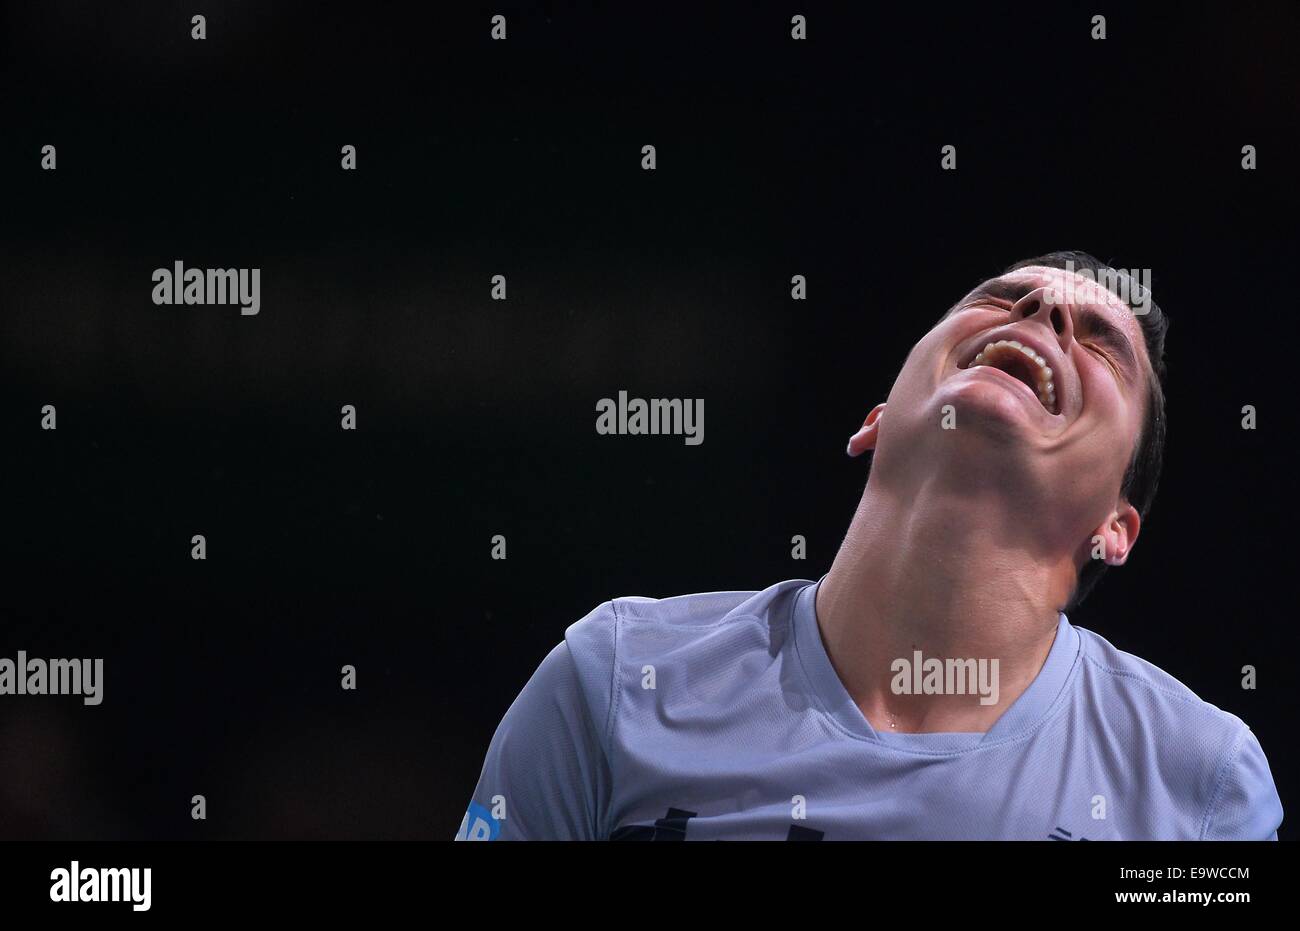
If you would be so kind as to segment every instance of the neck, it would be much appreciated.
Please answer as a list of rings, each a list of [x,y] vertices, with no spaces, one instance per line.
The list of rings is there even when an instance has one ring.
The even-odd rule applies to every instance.
[[[973,496],[935,481],[897,493],[869,481],[848,533],[816,596],[818,625],[832,664],[850,694],[875,730],[899,732],[986,732],[1040,672],[1056,636],[1059,606],[1068,598],[1075,568],[1067,553],[1054,557],[1024,533],[1024,525],[1009,533],[1007,501],[992,495]],[[913,667],[918,649],[923,660],[997,660],[996,698],[987,688],[982,696],[969,681],[962,694],[901,694],[900,658]]]

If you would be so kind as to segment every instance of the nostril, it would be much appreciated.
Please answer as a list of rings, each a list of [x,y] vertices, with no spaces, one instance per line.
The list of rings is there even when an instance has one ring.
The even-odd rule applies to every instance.
[[[1055,332],[1059,335],[1064,332],[1065,326],[1064,315],[1062,311],[1059,307],[1053,307],[1050,315],[1051,323]]]
[[[1024,317],[1029,317],[1038,312],[1040,306],[1038,300],[1034,299],[1027,303],[1024,308]]]

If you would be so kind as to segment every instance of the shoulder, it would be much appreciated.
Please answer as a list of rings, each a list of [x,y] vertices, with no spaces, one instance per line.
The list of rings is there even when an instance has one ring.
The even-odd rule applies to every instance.
[[[671,597],[622,596],[604,602],[566,630],[565,639],[576,658],[610,659],[623,645],[652,652],[708,636],[710,630],[758,621],[783,630],[788,625],[792,597],[801,588],[811,583],[807,580],[789,580],[758,591],[720,591],[679,595]]]
[[[618,665],[667,663],[674,666],[704,662],[721,654],[737,657],[748,651],[778,648],[788,632],[793,596],[811,581],[791,579],[758,591],[718,591],[665,597],[623,596],[604,602],[565,630],[567,652],[592,706],[608,710],[612,702],[615,672]]]
[[[1200,816],[1200,837],[1220,839],[1268,839],[1282,819],[1281,804],[1261,745],[1249,726],[1238,716],[1200,698],[1193,690],[1157,665],[1118,648],[1094,631],[1079,627],[1085,697],[1095,718],[1102,723],[1096,732],[1107,736],[1131,767],[1147,769],[1172,794],[1192,801]]]
[[[1076,627],[1081,639],[1081,654],[1092,697],[1108,704],[1108,714],[1122,713],[1123,709],[1147,722],[1149,726],[1163,725],[1173,729],[1188,729],[1215,734],[1222,740],[1232,739],[1245,725],[1239,717],[1202,699],[1191,689],[1172,675],[1149,661],[1118,648],[1100,635],[1086,628]]]

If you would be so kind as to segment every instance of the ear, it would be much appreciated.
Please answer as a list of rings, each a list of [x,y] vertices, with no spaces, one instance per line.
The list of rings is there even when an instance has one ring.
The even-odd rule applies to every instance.
[[[861,427],[848,441],[847,454],[851,457],[855,457],[875,448],[877,442],[879,422],[883,414],[886,404],[881,402],[869,412]]]
[[[1090,540],[1089,550],[1093,552],[1099,537],[1102,547],[1102,557],[1108,566],[1122,566],[1126,561],[1139,535],[1141,521],[1138,513],[1134,507],[1126,502],[1121,501],[1118,509],[1112,512],[1102,524],[1094,530]]]

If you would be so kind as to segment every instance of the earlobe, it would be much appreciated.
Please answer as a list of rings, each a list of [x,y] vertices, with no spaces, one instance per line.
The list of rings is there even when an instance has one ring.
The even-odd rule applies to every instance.
[[[1126,503],[1117,511],[1112,513],[1104,525],[1097,531],[1104,541],[1104,562],[1111,566],[1120,566],[1124,565],[1136,542],[1140,528],[1141,520],[1135,508]]]
[[[851,457],[859,456],[875,447],[877,439],[879,424],[885,408],[885,402],[875,406],[868,414],[859,430],[850,438],[846,452]]]

